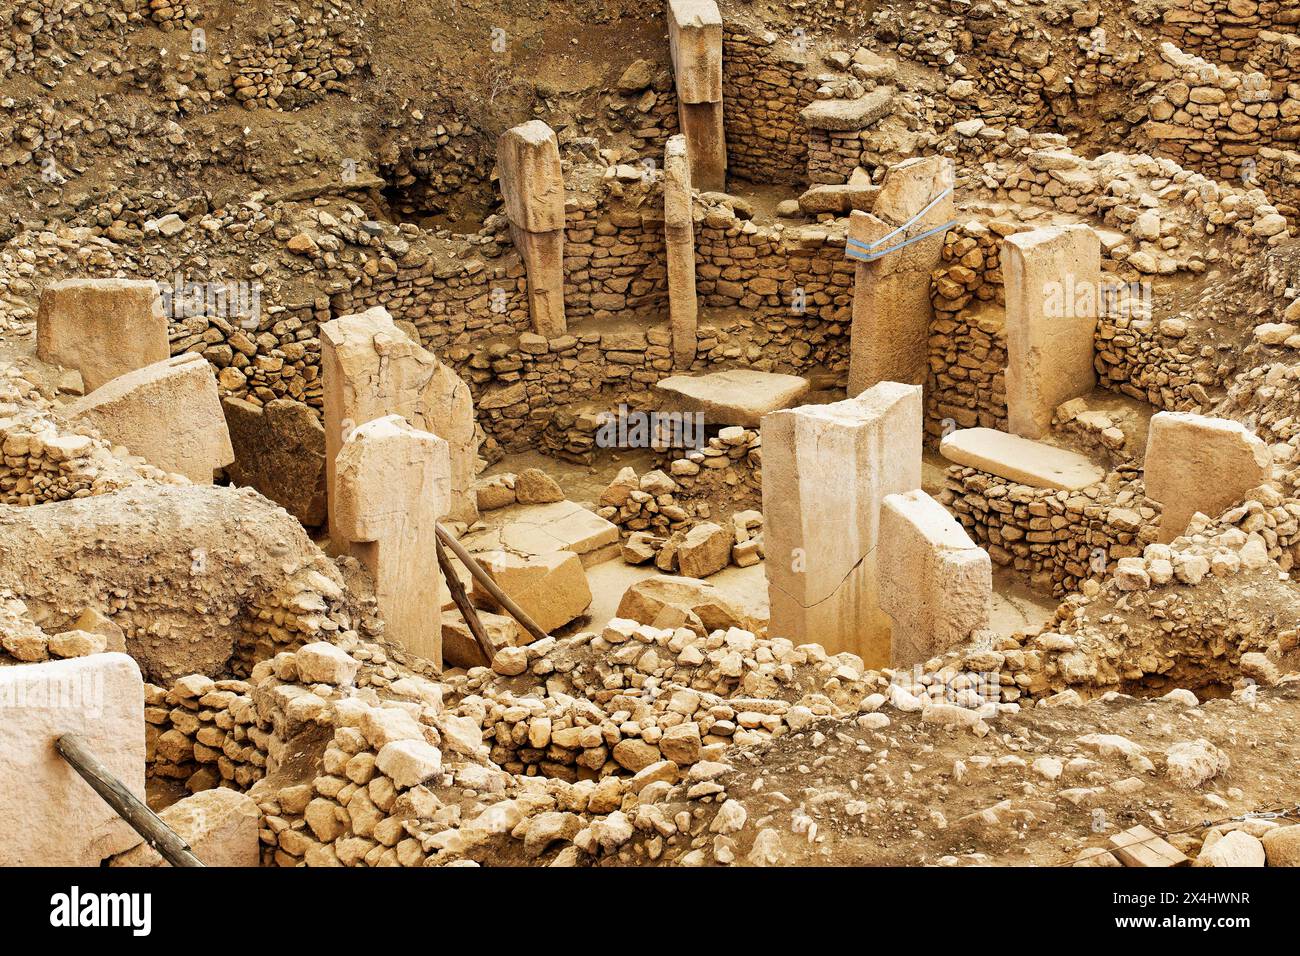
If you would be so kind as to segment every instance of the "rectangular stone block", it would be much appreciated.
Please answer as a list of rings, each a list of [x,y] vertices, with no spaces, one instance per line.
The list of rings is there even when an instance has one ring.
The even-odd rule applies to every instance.
[[[138,798],[145,799],[144,691],[140,670],[132,658],[122,653],[104,653],[66,660],[0,668],[0,808],[0,866],[94,866],[139,842],[139,838],[56,751],[55,740],[66,734],[77,734],[114,775]]]
[[[1199,511],[1213,519],[1243,498],[1246,492],[1268,481],[1271,477],[1272,453],[1263,441],[1237,421],[1178,412],[1159,412],[1151,418],[1145,460],[1145,489],[1147,497],[1160,503],[1163,507],[1159,528],[1159,541],[1167,543],[1184,532],[1193,515]]]
[[[859,654],[870,665],[885,665],[889,659],[889,622],[875,599],[875,563],[881,502],[886,495],[919,488],[921,475],[922,406],[921,387],[885,381],[850,400],[775,412],[762,419],[764,458],[762,480],[766,565],[772,611],[769,633],[801,642],[816,641],[833,653],[846,650]]]
[[[1099,312],[1100,280],[1100,240],[1096,233],[1086,225],[1054,226],[1011,235],[1004,239],[1002,258],[1006,304],[1005,328],[1008,354],[1006,385],[1009,431],[1028,438],[1040,438],[1050,431],[1054,408],[1069,399],[1090,393],[1095,385],[1094,338]]]
[[[1078,490],[1100,482],[1105,476],[1104,470],[1082,455],[1039,442],[987,428],[969,428],[953,432],[941,441],[940,451],[945,458],[957,464],[974,468],[1030,487],[1063,490]]]
[[[541,120],[532,120],[509,129],[499,137],[497,159],[500,185],[508,218],[513,225],[530,232],[546,232],[563,229],[565,225],[565,189],[557,139],[553,130]]]
[[[723,43],[722,19],[716,0],[668,0],[666,11],[668,24],[670,48],[679,101],[687,105],[722,101],[722,65]]]
[[[183,476],[196,483],[211,483],[215,469],[226,467],[235,458],[212,367],[200,354],[185,353],[124,374],[61,409],[59,413],[64,420],[93,425],[107,441],[123,446],[156,467]]]
[[[37,357],[44,362],[80,370],[85,391],[93,391],[115,377],[167,358],[170,354],[166,319],[158,286],[151,280],[105,279],[67,279],[50,284],[42,291],[37,316]]]
[[[927,660],[968,639],[973,631],[988,627],[992,592],[992,572],[989,554],[972,541],[960,523],[929,495],[919,489],[903,494],[891,494],[884,499],[880,521],[878,565],[880,569],[880,605],[893,621],[891,662],[893,667],[907,667]]]
[[[591,604],[592,596],[585,571],[579,557],[571,552],[559,551],[540,555],[519,556],[505,552],[483,552],[474,556],[499,587],[527,613],[547,634],[581,616]],[[471,596],[476,606],[492,611],[505,613],[476,580]],[[521,630],[521,641],[529,636]]]

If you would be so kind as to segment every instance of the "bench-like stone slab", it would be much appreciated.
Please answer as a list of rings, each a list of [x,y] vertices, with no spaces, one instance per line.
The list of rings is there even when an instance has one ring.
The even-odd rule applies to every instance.
[[[746,369],[731,369],[699,376],[673,376],[659,381],[655,386],[665,405],[664,410],[689,413],[702,412],[708,425],[739,425],[752,428],[758,427],[763,416],[771,412],[790,408],[809,392],[810,385],[807,380],[797,376]]]
[[[1078,490],[1099,482],[1104,476],[1104,470],[1084,456],[1029,439],[988,428],[974,428],[955,431],[942,441],[940,451],[950,462],[975,468],[1030,487],[1061,490]]]

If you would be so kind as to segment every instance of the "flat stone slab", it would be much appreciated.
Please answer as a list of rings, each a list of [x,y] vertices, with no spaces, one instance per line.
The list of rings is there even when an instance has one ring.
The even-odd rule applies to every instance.
[[[491,513],[490,520],[496,526],[467,536],[463,543],[470,552],[503,551],[521,555],[539,556],[566,550],[578,555],[585,567],[613,555],[617,549],[607,554],[605,548],[618,545],[620,538],[617,526],[575,502],[566,500],[547,504],[510,506]]]
[[[654,386],[666,405],[663,410],[690,413],[704,413],[706,425],[739,425],[752,428],[758,427],[764,414],[793,407],[810,389],[809,381],[798,376],[745,369],[733,369],[697,376],[671,376],[660,381]]]
[[[1103,480],[1104,470],[1084,456],[1036,441],[988,428],[973,428],[955,431],[942,441],[940,451],[949,461],[981,470],[1032,487],[1060,490],[1079,490]]]
[[[887,86],[881,86],[861,97],[852,100],[842,99],[816,100],[801,111],[801,118],[808,127],[829,131],[854,131],[867,128],[893,110],[895,88]]]

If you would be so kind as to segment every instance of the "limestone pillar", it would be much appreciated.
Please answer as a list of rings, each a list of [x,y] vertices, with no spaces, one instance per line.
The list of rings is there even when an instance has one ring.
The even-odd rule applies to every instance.
[[[802,643],[822,643],[831,654],[850,650],[871,666],[887,666],[890,660],[890,621],[880,606],[876,564],[880,507],[885,495],[918,489],[921,479],[922,407],[920,386],[885,381],[849,400],[774,412],[763,418],[761,429],[764,454],[762,481],[766,566],[771,612],[769,634]]]
[[[1272,453],[1264,442],[1238,422],[1182,412],[1159,412],[1151,418],[1145,457],[1145,494],[1162,505],[1158,541],[1168,543],[1185,531],[1193,515],[1199,512],[1213,519],[1243,498],[1246,492],[1271,479]]]
[[[527,272],[529,305],[533,329],[538,334],[551,339],[563,335],[567,328],[563,298],[564,288],[563,258],[565,218],[565,190],[556,134],[541,120],[532,120],[506,131],[498,140],[498,172],[513,242],[524,261]]]
[[[1095,386],[1094,337],[1099,314],[1100,272],[1100,239],[1090,227],[1081,224],[1043,228],[1006,237],[1001,258],[1006,302],[1005,326],[1008,356],[1006,375],[1008,430],[1023,437],[1040,438],[1049,433],[1053,412],[1063,401],[1090,393]]]
[[[382,306],[320,324],[320,332],[326,454],[327,509],[331,540],[336,538],[334,499],[336,484],[336,459],[348,431],[373,419],[392,414],[401,415],[414,426],[437,435],[450,444],[452,492],[451,519],[470,523],[478,517],[473,485],[478,447],[474,426],[474,408],[468,387],[451,369],[408,337]]]
[[[932,497],[919,489],[903,494],[891,494],[883,500],[879,531],[880,605],[893,622],[891,667],[906,667],[923,662],[968,639],[972,631],[988,627],[992,594],[992,572],[989,554],[972,541],[960,523]]]
[[[153,281],[117,279],[68,279],[50,284],[42,291],[37,316],[37,356],[41,361],[80,370],[85,391],[89,392],[118,376],[170,357],[167,322],[158,288]]]
[[[436,555],[436,523],[450,508],[450,461],[448,444],[437,436],[413,428],[399,415],[389,415],[359,426],[351,432],[338,455],[335,515],[339,532],[349,549],[371,572],[387,636],[414,654],[442,666],[441,623],[444,583]]]
[[[857,394],[883,380],[923,385],[928,373],[928,333],[932,310],[930,298],[930,273],[940,265],[944,232],[939,232],[869,262],[857,261],[850,345],[849,394]],[[872,212],[854,210],[850,216],[849,255],[867,252],[863,247],[883,239],[874,251],[887,249],[951,221],[956,213],[951,194],[942,198],[906,230],[885,238],[938,198],[953,181],[952,162],[940,156],[910,159],[887,170]]]
[[[670,321],[674,367],[678,369],[688,369],[696,356],[698,307],[695,277],[695,253],[693,228],[692,189],[685,137],[679,134],[670,138],[666,143],[663,188]]]
[[[668,0],[666,12],[679,108],[679,122],[687,147],[692,181],[701,191],[721,191],[725,189],[727,160],[722,97],[722,18],[715,0]]]
[[[91,788],[55,750],[55,739],[66,734],[80,735],[105,766],[138,798],[145,799],[145,749],[144,688],[138,664],[125,653],[103,653],[63,660],[0,668],[0,699],[3,703],[4,734],[0,736],[0,866],[99,866],[105,858],[133,847],[141,839]]]

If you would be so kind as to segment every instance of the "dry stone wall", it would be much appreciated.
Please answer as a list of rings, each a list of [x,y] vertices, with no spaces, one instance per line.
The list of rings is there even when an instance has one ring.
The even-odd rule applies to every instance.
[[[817,85],[806,72],[806,55],[790,49],[788,38],[780,38],[770,31],[758,31],[730,23],[724,16],[723,60],[724,68],[723,96],[725,129],[727,140],[729,173],[753,183],[805,184],[808,180],[808,140],[799,112],[812,101]]]

